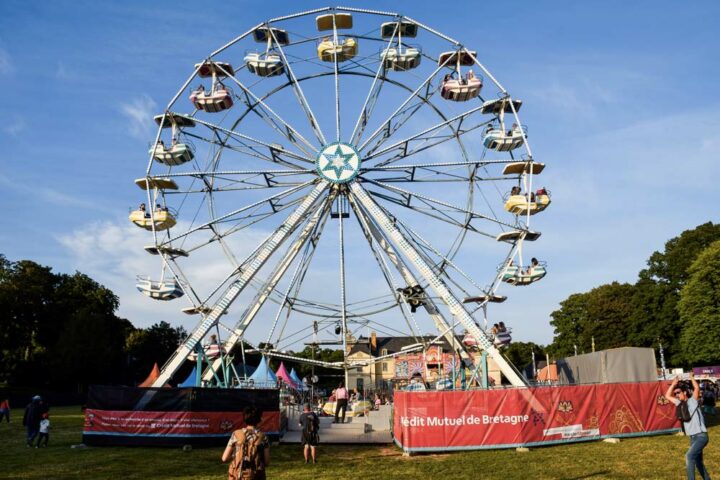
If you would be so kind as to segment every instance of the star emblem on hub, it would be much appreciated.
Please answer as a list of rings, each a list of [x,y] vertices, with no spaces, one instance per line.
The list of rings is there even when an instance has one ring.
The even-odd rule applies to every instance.
[[[345,183],[350,181],[356,177],[359,172],[360,164],[360,158],[354,147],[342,142],[336,142],[327,145],[322,148],[316,159],[316,168],[319,175],[324,179],[332,183]]]

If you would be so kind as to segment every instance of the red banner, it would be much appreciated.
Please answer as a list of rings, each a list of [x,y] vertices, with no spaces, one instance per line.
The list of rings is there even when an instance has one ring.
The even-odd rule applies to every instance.
[[[151,411],[117,411],[90,409],[86,409],[83,435],[101,435],[105,434],[116,435],[151,436],[214,437],[212,436],[228,437],[232,431],[245,426],[243,412],[197,412],[187,411],[173,412]],[[280,432],[280,411],[274,412],[264,412],[259,426],[261,430],[267,433],[276,434]]]
[[[612,437],[646,435],[676,431],[679,427],[674,414],[674,407],[662,396],[669,382],[502,389],[494,390],[423,392],[396,392],[394,396],[394,440],[406,451],[437,451],[479,448],[497,448],[559,443]]]

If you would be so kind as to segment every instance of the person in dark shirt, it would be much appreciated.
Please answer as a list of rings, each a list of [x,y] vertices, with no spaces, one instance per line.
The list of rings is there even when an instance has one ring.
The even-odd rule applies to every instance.
[[[41,397],[37,395],[32,398],[32,400],[26,407],[23,419],[23,424],[26,428],[27,434],[26,442],[28,447],[31,447],[34,440],[39,432],[42,413]]]
[[[304,448],[303,449],[305,463],[309,463],[310,458],[312,458],[312,463],[315,464],[317,457],[317,446],[319,443],[319,437],[318,433],[319,429],[319,419],[316,413],[312,412],[309,404],[305,404],[303,413],[299,416],[299,424],[302,430],[301,442]]]

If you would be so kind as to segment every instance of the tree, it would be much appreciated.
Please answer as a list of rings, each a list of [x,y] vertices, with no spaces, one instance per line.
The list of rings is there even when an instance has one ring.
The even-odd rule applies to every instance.
[[[527,365],[531,364],[533,351],[535,355],[536,361],[545,360],[545,347],[536,344],[532,342],[512,342],[504,351],[505,356],[519,369],[523,370]]]
[[[599,286],[586,293],[574,294],[561,303],[561,308],[551,314],[552,318],[551,323],[555,329],[555,335],[553,343],[549,348],[554,356],[567,356],[573,354],[576,345],[580,353],[591,352],[593,341],[597,350],[627,346],[630,329],[629,319],[635,312],[634,298],[635,290],[634,286],[626,283],[613,283]]]
[[[690,364],[717,364],[720,360],[720,352],[717,347],[720,343],[720,241],[716,241],[701,253],[692,264],[688,270],[687,282],[682,288],[678,305],[679,318],[683,328],[680,339],[684,360]]]
[[[178,346],[187,336],[186,330],[182,327],[173,327],[164,320],[146,329],[139,329],[129,332],[126,342],[126,350],[129,357],[131,383],[136,383],[143,380],[147,375],[154,363],[162,364],[174,353]]]
[[[641,271],[639,275],[641,279],[649,279],[668,284],[677,294],[687,281],[690,267],[701,252],[720,237],[720,224],[715,224],[708,222],[692,229],[683,231],[680,235],[669,240],[666,244],[663,252],[654,252],[647,261],[648,268]]]

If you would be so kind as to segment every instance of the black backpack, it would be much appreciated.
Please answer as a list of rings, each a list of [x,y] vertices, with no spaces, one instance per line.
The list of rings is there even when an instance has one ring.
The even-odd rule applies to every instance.
[[[681,401],[676,407],[675,415],[677,419],[684,423],[690,421],[692,417],[689,411],[689,407],[688,406],[687,401]],[[696,410],[697,412],[697,407]]]
[[[308,414],[306,419],[305,428],[306,433],[311,434],[315,434],[317,431],[317,423],[319,423],[319,420],[316,414],[313,412]]]

